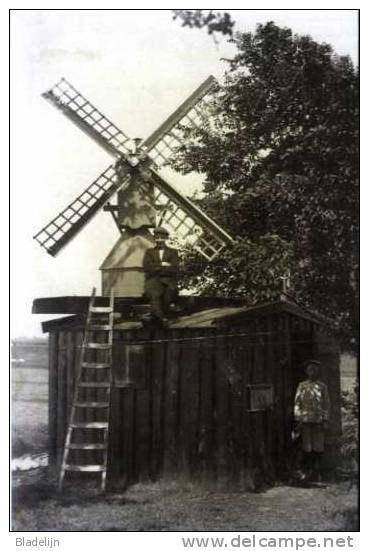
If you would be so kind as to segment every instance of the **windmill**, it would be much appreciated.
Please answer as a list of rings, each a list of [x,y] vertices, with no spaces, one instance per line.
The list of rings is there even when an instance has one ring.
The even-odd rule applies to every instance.
[[[158,129],[145,140],[132,140],[107,118],[67,81],[63,78],[42,96],[47,100],[113,157],[115,161],[73,201],[33,237],[52,256],[57,255],[102,208],[110,212],[121,235],[102,265],[102,296],[109,297],[109,304],[102,305],[94,291],[90,299],[83,338],[78,372],[75,381],[68,426],[65,432],[65,442],[60,463],[59,490],[63,489],[64,478],[67,471],[101,474],[101,489],[105,489],[108,461],[108,443],[111,401],[110,396],[114,377],[113,342],[115,306],[113,298],[142,296],[144,288],[144,276],[142,264],[145,251],[152,246],[153,237],[149,230],[159,223],[183,242],[190,241],[207,261],[211,261],[232,241],[231,237],[190,200],[166,181],[160,173],[160,168],[167,163],[178,145],[182,143],[183,129],[201,124],[201,106],[217,85],[214,77],[209,77],[193,93]],[[125,349],[125,367],[129,369],[131,348],[127,345]],[[117,198],[115,205],[109,202],[115,194]]]
[[[102,294],[108,296],[112,288],[116,296],[139,296],[143,295],[144,275],[142,269],[142,261],[145,250],[152,245],[152,236],[149,229],[160,223],[183,242],[190,241],[196,250],[208,261],[213,260],[224,247],[232,243],[232,238],[189,199],[166,181],[160,173],[160,169],[169,161],[177,146],[183,143],[183,129],[201,125],[201,109],[207,104],[211,93],[218,87],[215,78],[210,76],[149,137],[143,141],[131,139],[93,105],[64,78],[58,82],[42,96],[60,111],[115,159],[115,163],[109,166],[73,201],[33,237],[52,256],[58,254],[101,209],[109,210],[120,233],[120,237],[101,266],[102,276]],[[114,195],[118,196],[116,204],[111,204],[110,200]]]

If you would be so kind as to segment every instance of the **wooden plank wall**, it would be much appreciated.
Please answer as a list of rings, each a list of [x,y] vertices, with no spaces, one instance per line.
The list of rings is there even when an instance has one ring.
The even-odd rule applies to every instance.
[[[58,403],[57,394],[58,391],[57,386],[58,385],[57,370],[58,354],[57,345],[58,333],[51,333],[49,336],[49,362],[48,395],[48,411],[49,451],[49,466],[54,470],[56,466],[57,446],[57,407]]]
[[[81,351],[82,335],[82,331],[61,331],[50,333],[49,339],[49,444],[50,464],[52,468],[58,467],[60,464],[73,396],[75,379],[79,363]]]
[[[291,342],[292,316],[283,312],[244,321],[241,327],[227,328],[183,329],[149,332],[143,330],[114,332],[115,346],[121,351],[115,361],[124,361],[123,343],[145,342],[146,384],[137,388],[114,388],[112,392],[111,425],[108,481],[115,486],[164,477],[196,480],[202,483],[251,488],[256,488],[284,475],[290,446],[293,399],[296,384],[294,375],[293,352],[300,344]],[[50,452],[54,462],[60,460],[68,419],[73,387],[74,375],[78,366],[82,333],[78,331],[61,331],[50,335],[50,409]],[[248,412],[246,404],[247,384],[269,383],[274,385],[275,401],[273,410],[264,412]]]
[[[113,391],[119,395],[112,409],[112,428],[114,447],[111,451],[111,479],[122,478],[125,484],[146,479],[155,480],[161,477],[199,481],[220,486],[257,487],[274,479],[275,472],[279,470],[275,464],[276,459],[282,464],[285,458],[284,435],[279,438],[280,448],[276,449],[277,442],[275,420],[275,411],[249,413],[246,408],[246,392],[248,384],[269,383],[282,387],[276,404],[281,432],[285,432],[285,420],[283,415],[286,378],[279,371],[285,367],[287,344],[282,342],[286,335],[278,335],[280,319],[268,320],[258,321],[253,320],[237,329],[185,329],[155,332],[149,336],[147,360],[147,385],[145,389],[122,389]],[[121,333],[116,338],[135,341],[148,337],[137,333]],[[125,358],[122,351],[121,362]]]

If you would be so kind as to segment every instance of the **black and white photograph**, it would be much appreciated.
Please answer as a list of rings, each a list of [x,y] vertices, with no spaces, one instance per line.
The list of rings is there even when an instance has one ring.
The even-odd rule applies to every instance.
[[[242,539],[269,532],[331,533],[336,546],[351,546],[344,533],[359,532],[359,9],[10,9],[10,241],[11,401],[10,418],[11,484],[10,531],[22,533],[85,532],[231,532]],[[183,537],[181,547],[202,547],[197,540]],[[52,533],[40,546],[56,548]],[[231,537],[218,547],[239,547]]]

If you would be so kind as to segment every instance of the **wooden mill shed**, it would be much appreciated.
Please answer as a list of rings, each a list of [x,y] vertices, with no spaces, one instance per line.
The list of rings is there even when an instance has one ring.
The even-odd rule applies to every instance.
[[[328,439],[328,460],[335,458],[341,429],[340,399],[339,351],[322,318],[303,309],[286,299],[249,308],[238,301],[180,297],[188,313],[172,321],[167,329],[146,330],[137,321],[137,300],[116,299],[116,311],[123,313],[114,326],[113,366],[114,383],[111,396],[108,483],[112,488],[142,480],[157,480],[163,477],[192,480],[205,483],[250,489],[288,477],[292,448],[293,400],[297,385],[304,377],[303,360],[313,357],[322,361],[322,379],[327,383],[332,400],[332,419]],[[34,300],[34,313],[74,314],[42,323],[43,331],[49,333],[49,451],[52,466],[60,463],[79,359],[88,297],[61,297]]]

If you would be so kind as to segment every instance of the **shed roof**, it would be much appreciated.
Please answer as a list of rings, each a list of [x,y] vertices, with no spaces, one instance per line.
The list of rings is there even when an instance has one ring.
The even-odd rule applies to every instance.
[[[287,312],[301,318],[309,320],[315,323],[326,325],[331,324],[333,321],[319,313],[306,308],[286,299],[283,294],[280,299],[280,300],[268,303],[263,303],[258,305],[233,308],[231,312],[226,312],[217,320],[215,320],[216,325],[226,325],[241,324],[243,320],[253,316],[268,315],[282,311]]]
[[[253,306],[224,306],[204,309],[181,316],[169,321],[167,329],[204,328],[225,327],[241,325],[245,320],[258,316],[265,316],[280,312],[287,312],[301,318],[306,319],[321,325],[326,325],[331,321],[319,314],[303,308],[292,302],[282,299],[281,300]],[[74,315],[47,321],[41,324],[44,332],[59,330],[66,330],[79,327],[83,327],[84,321],[84,317],[80,315]],[[115,330],[134,330],[143,328],[140,320],[121,319],[116,321],[114,326]]]
[[[45,297],[34,299],[32,307],[32,313],[37,314],[83,314],[87,313],[90,296],[73,296]],[[198,311],[212,308],[234,306],[243,306],[244,300],[240,297],[214,297],[187,295],[179,295],[178,302],[180,306],[193,312],[194,310]],[[115,311],[124,314],[132,312],[138,307],[147,305],[147,300],[143,297],[115,297]],[[102,300],[107,297],[96,297],[97,303]]]

